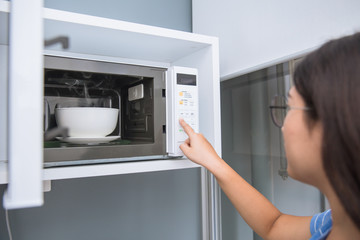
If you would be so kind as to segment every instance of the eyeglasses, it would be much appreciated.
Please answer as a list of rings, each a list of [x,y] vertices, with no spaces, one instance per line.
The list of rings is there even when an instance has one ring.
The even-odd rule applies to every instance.
[[[271,105],[269,106],[272,120],[275,125],[280,128],[283,126],[285,118],[289,110],[301,110],[308,111],[312,109],[308,107],[292,107],[288,106],[286,97],[277,95],[275,96],[274,96],[271,102]]]

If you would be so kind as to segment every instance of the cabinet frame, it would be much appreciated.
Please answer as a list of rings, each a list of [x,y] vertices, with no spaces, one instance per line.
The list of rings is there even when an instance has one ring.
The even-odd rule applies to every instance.
[[[218,39],[214,37],[116,20],[45,8],[41,0],[29,3],[24,0],[15,0],[11,2],[0,0],[0,17],[10,21],[0,25],[0,31],[9,34],[9,41],[5,38],[0,39],[1,54],[8,51],[8,79],[9,89],[8,106],[9,112],[0,106],[0,114],[6,113],[8,121],[4,124],[0,124],[2,134],[7,131],[3,127],[12,129],[7,135],[5,160],[0,159],[0,184],[9,184],[4,199],[4,207],[11,209],[38,206],[43,204],[43,181],[101,176],[143,172],[162,171],[200,167],[189,160],[185,158],[173,160],[162,160],[67,167],[43,168],[42,149],[43,144],[42,135],[43,97],[42,93],[43,55],[67,56],[121,63],[157,67],[166,67],[177,66],[197,68],[199,72],[200,124],[200,131],[206,136],[217,152],[221,156],[220,92],[219,57]],[[213,176],[203,167],[201,171],[202,227],[203,239],[220,239],[219,206],[220,191]],[[62,35],[68,35],[70,39],[70,47],[67,51],[55,46],[43,49],[44,39],[55,37]],[[28,101],[22,104],[34,104],[36,114],[29,118],[29,113],[16,106],[12,105],[14,97],[18,97],[20,86]],[[28,64],[27,77],[31,75],[34,80],[19,78],[14,74],[23,69],[24,60]],[[24,88],[24,82],[36,82],[34,90],[29,93],[28,85]],[[32,31],[31,37],[21,35],[25,26],[29,27],[27,32]],[[27,139],[25,148],[32,151],[21,151],[23,139]],[[16,122],[22,123],[25,118],[29,124],[16,124]],[[25,11],[29,19],[23,19]],[[20,115],[15,115],[9,111],[14,111]],[[18,130],[15,126],[22,126]],[[97,46],[92,49],[88,46]],[[8,24],[9,30],[5,29]],[[14,193],[18,194],[15,199]]]

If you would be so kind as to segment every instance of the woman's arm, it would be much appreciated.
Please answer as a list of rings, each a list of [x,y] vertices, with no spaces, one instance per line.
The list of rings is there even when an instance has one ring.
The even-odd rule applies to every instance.
[[[186,156],[191,160],[205,167],[214,175],[223,191],[228,197],[239,213],[252,229],[264,239],[274,239],[278,240],[285,239],[310,239],[310,223],[311,217],[299,217],[283,214],[269,201],[265,197],[249,184],[228,165],[224,160],[219,157],[211,145],[202,134],[195,133],[191,127],[181,120],[180,123],[189,137],[180,147]]]

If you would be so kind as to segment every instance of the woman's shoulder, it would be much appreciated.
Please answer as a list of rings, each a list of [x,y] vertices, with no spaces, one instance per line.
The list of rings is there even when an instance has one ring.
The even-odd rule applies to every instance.
[[[330,232],[332,227],[332,222],[331,211],[330,209],[326,211],[321,213],[316,214],[312,217],[310,225],[310,230],[312,237],[309,239],[314,240],[319,240],[326,239],[326,238]]]

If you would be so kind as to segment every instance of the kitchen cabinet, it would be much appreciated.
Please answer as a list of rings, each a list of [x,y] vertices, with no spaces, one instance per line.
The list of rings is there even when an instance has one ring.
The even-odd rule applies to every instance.
[[[0,105],[0,116],[14,116],[13,119],[1,118],[0,130],[2,143],[0,169],[0,184],[8,184],[7,190],[4,196],[4,207],[11,209],[42,205],[42,181],[101,176],[194,168],[200,167],[183,157],[173,160],[160,160],[67,167],[43,168],[42,149],[43,142],[42,137],[43,106],[42,85],[42,58],[44,54],[75,57],[120,63],[166,68],[177,66],[197,68],[199,73],[199,101],[200,106],[199,119],[199,129],[209,140],[221,156],[220,101],[218,39],[213,37],[93,16],[46,8],[43,8],[41,0],[35,4],[17,0],[17,1],[0,1],[1,34],[0,50],[1,58],[6,60],[1,66],[1,86],[9,86],[9,90],[6,104]],[[217,200],[219,193],[214,178],[205,170],[201,169],[203,239],[211,239],[216,234]],[[43,40],[66,35],[70,41],[70,48],[65,50],[56,45],[43,49]],[[27,29],[26,34],[36,35],[36,37],[19,37],[18,32],[24,30],[24,24]],[[31,24],[20,21],[23,16],[31,20]],[[14,75],[14,72],[27,73],[26,77]],[[21,111],[25,108],[31,108],[32,113]],[[19,106],[13,105],[14,98],[18,100]],[[22,50],[14,52],[15,45]],[[29,11],[28,5],[32,5],[33,11]],[[13,112],[7,113],[7,108]],[[22,61],[16,60],[23,57]],[[24,72],[24,64],[27,70]],[[20,94],[26,94],[22,98]]]

